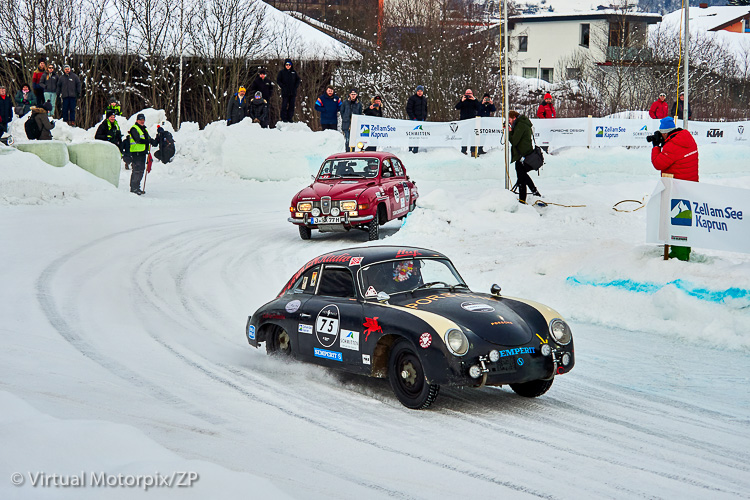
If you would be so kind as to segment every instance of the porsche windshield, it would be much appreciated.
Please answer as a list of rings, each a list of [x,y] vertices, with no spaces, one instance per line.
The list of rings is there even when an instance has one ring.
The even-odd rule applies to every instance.
[[[376,158],[345,158],[325,161],[320,170],[317,179],[346,178],[373,178],[377,177],[379,168],[379,160]]]
[[[443,259],[404,259],[373,264],[361,270],[361,285],[363,295],[367,298],[375,298],[378,292],[385,292],[390,295],[419,289],[467,287],[450,261]]]

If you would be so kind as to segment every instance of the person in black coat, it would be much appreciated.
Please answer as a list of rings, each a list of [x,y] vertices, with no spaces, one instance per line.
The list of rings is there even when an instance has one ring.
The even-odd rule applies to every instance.
[[[407,100],[406,111],[409,120],[426,121],[428,111],[427,104],[427,99],[424,95],[424,87],[420,84],[416,89],[416,93]],[[416,153],[418,152],[418,147],[410,147],[409,151]]]
[[[245,97],[246,91],[245,87],[240,87],[237,93],[229,99],[227,110],[227,124],[232,125],[241,122],[247,115],[247,110],[249,103],[249,99]]]
[[[273,90],[273,83],[270,78],[267,77],[267,73],[265,69],[261,69],[258,75],[253,82],[251,86],[250,92],[251,96],[255,94],[255,92],[260,91],[263,99],[270,103]]]
[[[269,128],[269,106],[267,102],[263,97],[261,91],[256,91],[253,98],[248,105],[248,117],[250,117],[254,123],[259,123],[262,128]]]
[[[683,119],[684,99],[684,92],[679,93],[679,100],[672,105],[670,116],[675,117],[675,115],[677,119]],[[688,105],[688,119],[692,119],[692,110]]]
[[[8,131],[8,127],[13,117],[13,102],[11,98],[7,93],[7,90],[5,86],[0,86],[0,135]]]
[[[475,98],[471,89],[467,89],[459,102],[454,107],[460,111],[459,120],[464,120],[474,118],[479,114],[481,105],[476,98]],[[462,145],[461,151],[463,154],[467,154],[467,147]],[[472,147],[472,155],[474,155],[476,151],[476,147]]]
[[[495,106],[489,93],[485,93],[481,102],[479,111],[478,116],[483,117],[491,117],[496,110],[496,106]]]
[[[114,110],[108,110],[106,113],[106,118],[98,127],[95,133],[95,139],[112,143],[120,149],[121,149],[122,135],[119,125],[116,120],[116,115]]]
[[[295,108],[296,94],[301,81],[300,77],[294,69],[291,59],[285,60],[285,67],[277,74],[277,82],[280,88],[282,100],[281,113],[281,121],[286,122],[292,122]]]

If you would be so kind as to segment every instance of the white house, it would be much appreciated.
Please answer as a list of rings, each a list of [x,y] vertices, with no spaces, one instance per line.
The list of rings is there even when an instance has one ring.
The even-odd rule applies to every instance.
[[[583,57],[602,65],[621,64],[648,57],[648,25],[658,23],[661,19],[661,15],[650,13],[626,12],[608,9],[595,11],[562,13],[549,12],[527,15],[511,16],[509,22],[511,74],[528,78],[538,78],[551,82],[575,77],[575,65],[565,67],[567,62]]]

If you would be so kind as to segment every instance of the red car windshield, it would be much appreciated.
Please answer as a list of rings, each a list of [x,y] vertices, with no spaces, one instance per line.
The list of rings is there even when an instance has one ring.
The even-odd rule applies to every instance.
[[[316,179],[321,180],[337,178],[373,178],[377,177],[379,169],[379,160],[376,158],[345,158],[341,159],[326,160],[323,164]]]

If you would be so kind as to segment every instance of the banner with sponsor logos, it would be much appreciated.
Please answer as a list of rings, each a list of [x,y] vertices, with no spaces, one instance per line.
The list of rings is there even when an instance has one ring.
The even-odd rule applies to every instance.
[[[679,180],[671,178],[661,178],[647,205],[647,242],[750,253],[750,190]]]
[[[352,118],[350,145],[355,146],[359,141],[367,146],[386,147],[449,147],[482,146],[486,148],[503,147],[503,119],[499,117],[488,117],[448,122],[422,122],[355,115]],[[536,144],[553,148],[566,147],[651,147],[645,138],[658,130],[659,120],[649,119],[567,118],[557,119],[532,119]],[[698,145],[713,144],[750,144],[750,122],[706,122],[690,121],[689,129]],[[677,119],[677,125],[681,127],[682,121]]]

